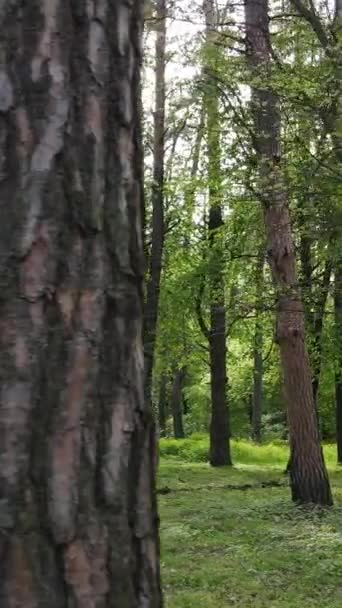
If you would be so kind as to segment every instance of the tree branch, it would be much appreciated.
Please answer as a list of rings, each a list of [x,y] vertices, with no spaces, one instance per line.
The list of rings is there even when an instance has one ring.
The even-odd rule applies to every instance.
[[[321,21],[316,13],[312,0],[310,3],[311,10],[304,4],[302,0],[290,0],[291,4],[295,7],[298,12],[306,21],[312,28],[321,44],[326,51],[329,46],[329,38],[325,30]]]

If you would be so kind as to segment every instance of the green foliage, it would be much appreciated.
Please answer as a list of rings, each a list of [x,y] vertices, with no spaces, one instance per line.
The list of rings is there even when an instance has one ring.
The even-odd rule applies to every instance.
[[[272,466],[281,466],[285,467],[288,456],[288,450],[285,442],[278,444],[277,442],[259,446],[243,440],[233,440],[231,444],[232,452],[233,462],[242,465],[251,465],[251,466],[272,464]],[[180,459],[183,462],[191,462],[195,463],[208,462],[209,441],[207,435],[196,434],[189,438],[183,440],[167,439],[161,439],[159,444],[160,456],[167,458],[171,457]]]
[[[207,231],[209,189],[220,193],[225,223],[217,235],[218,250],[223,259],[223,269],[227,324],[227,361],[228,395],[232,433],[235,438],[247,438],[250,434],[250,408],[253,389],[253,341],[257,315],[262,324],[264,368],[263,379],[263,434],[265,441],[285,436],[283,395],[278,350],[274,342],[275,316],[275,294],[269,271],[266,267],[261,303],[256,303],[256,263],[264,237],[264,231],[258,190],[249,88],[252,82],[275,92],[279,96],[281,113],[282,161],[290,204],[299,278],[305,306],[309,352],[312,362],[321,357],[322,367],[320,378],[319,409],[323,439],[333,438],[335,430],[335,392],[336,342],[340,343],[333,322],[332,271],[325,310],[321,355],[318,350],[313,329],[314,321],[319,312],[324,273],[328,263],[335,265],[341,251],[342,199],[341,172],[334,141],[338,127],[332,127],[340,89],[336,60],[338,48],[327,54],[310,25],[276,3],[270,5],[272,57],[272,68],[266,79],[262,71],[251,78],[244,53],[244,43],[239,27],[234,26],[236,8],[232,6],[221,10],[213,44],[203,44],[204,15],[189,3],[174,3],[169,8],[171,16],[168,33],[167,129],[165,151],[165,214],[167,227],[160,299],[158,338],[154,383],[154,402],[157,410],[159,380],[162,373],[170,374],[176,366],[186,366],[187,372],[183,392],[188,407],[185,422],[186,433],[208,430],[210,406],[208,343],[200,331],[196,309],[196,304],[200,293],[203,321],[209,326],[210,310],[208,271],[210,259]],[[145,125],[147,236],[149,242],[151,200],[151,114],[146,112]],[[213,148],[212,159],[220,166],[215,179],[208,156],[208,135]],[[327,31],[332,26],[322,4],[317,11]],[[146,90],[151,90],[152,74],[148,80],[149,52],[145,52]],[[209,113],[212,120],[203,120],[203,102]],[[308,258],[309,278],[305,272],[305,254]],[[182,36],[180,29],[186,21],[189,25]]]
[[[246,440],[232,440],[231,445],[234,465],[240,466],[250,466],[254,467],[263,466],[281,467],[285,468],[288,460],[289,452],[287,442],[280,439],[275,439],[271,442],[258,445]],[[185,439],[181,439],[164,438],[159,440],[159,451],[161,458],[173,458],[185,463],[208,463],[209,439],[206,434],[199,433],[195,433],[190,437]],[[324,453],[327,464],[331,467],[335,467],[336,459],[336,446],[333,444],[324,444]]]

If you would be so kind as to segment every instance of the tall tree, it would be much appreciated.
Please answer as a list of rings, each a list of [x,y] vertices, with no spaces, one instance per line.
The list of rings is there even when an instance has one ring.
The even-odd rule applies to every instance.
[[[328,297],[332,271],[332,259],[329,251],[323,266],[320,280],[317,276],[317,269],[315,266],[312,251],[314,248],[314,239],[310,232],[310,227],[305,209],[305,201],[301,201],[302,207],[298,214],[299,233],[299,253],[301,265],[301,285],[302,289],[305,318],[309,344],[309,353],[312,371],[312,379],[313,393],[317,417],[319,421],[318,410],[318,396],[323,354],[322,345],[322,338],[326,305]]]
[[[262,310],[262,302],[264,282],[264,246],[261,246],[255,268],[255,284],[256,288],[255,301],[255,325],[253,351],[253,384],[252,407],[252,439],[257,442],[261,442],[261,424],[262,410],[263,388],[263,333]]]
[[[286,397],[290,439],[291,459],[290,474],[292,497],[295,502],[332,505],[332,497],[327,473],[320,444],[313,394],[309,361],[305,340],[304,317],[303,307],[298,287],[295,253],[292,236],[287,192],[284,184],[281,153],[279,102],[270,85],[265,84],[271,77],[271,43],[269,29],[268,6],[267,0],[245,0],[246,30],[246,49],[252,77],[252,109],[254,124],[254,139],[259,167],[259,189],[263,204],[268,256],[270,267],[277,293],[277,339],[280,349]]]
[[[145,379],[144,390],[146,402],[150,403],[152,394],[152,381],[155,353],[161,275],[165,228],[164,223],[164,175],[165,169],[164,164],[165,142],[165,107],[166,85],[165,79],[166,57],[166,0],[156,0],[155,17],[156,42],[155,47],[155,99],[153,149],[152,215],[151,248],[149,259],[149,271],[144,316]]]
[[[308,6],[301,0],[291,0],[291,3],[298,13],[311,29],[315,36],[317,42],[321,48],[324,60],[329,66],[328,77],[326,81],[326,92],[324,108],[320,115],[326,131],[331,137],[336,175],[341,175],[342,159],[342,57],[342,0],[335,0],[333,17],[325,22],[321,19],[313,3]],[[337,344],[336,376],[335,380],[337,437],[338,449],[338,461],[342,460],[342,424],[341,401],[339,344]],[[335,268],[335,326],[338,337],[337,342],[341,338],[339,332],[341,327],[340,320],[340,262],[338,258]],[[341,243],[340,230],[340,209],[338,207],[335,220],[338,233],[336,241],[338,249]],[[334,234],[334,241],[337,236]]]
[[[142,164],[139,110],[140,55],[143,1],[125,0],[80,3],[38,0],[33,3],[1,3],[0,138],[1,177],[0,182],[0,266],[1,288],[0,319],[0,562],[0,603],[3,608],[39,606],[89,608],[114,606],[160,607],[157,522],[154,485],[155,451],[150,412],[143,399],[142,301],[143,256],[142,237]]]
[[[229,441],[229,420],[227,399],[226,342],[226,323],[224,273],[224,263],[221,232],[224,224],[223,218],[222,201],[223,194],[220,153],[220,135],[219,92],[215,78],[215,71],[214,67],[217,51],[215,44],[218,16],[215,7],[214,0],[204,0],[204,9],[206,26],[205,67],[204,71],[206,76],[204,95],[204,105],[206,116],[208,159],[209,205],[209,243],[210,249],[208,266],[210,290],[210,328],[207,333],[209,344],[211,395],[210,452],[210,463],[214,466],[231,465],[231,459]]]
[[[166,430],[167,412],[167,376],[165,372],[162,372],[159,381],[159,385],[158,408],[158,417],[159,431],[160,435],[164,435]]]
[[[173,380],[171,400],[171,408],[173,420],[174,436],[177,440],[178,439],[184,438],[183,413],[182,386],[184,375],[184,368],[174,370],[174,375]]]
[[[335,271],[335,286],[334,293],[335,315],[335,387],[336,409],[336,429],[337,457],[338,463],[342,464],[342,347],[341,343],[342,331],[342,264],[341,260],[336,264]]]

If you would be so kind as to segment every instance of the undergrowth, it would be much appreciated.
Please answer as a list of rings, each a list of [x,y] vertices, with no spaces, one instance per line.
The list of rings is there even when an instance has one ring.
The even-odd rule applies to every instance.
[[[271,443],[258,445],[244,440],[232,440],[231,445],[233,462],[238,465],[244,465],[274,467],[285,467],[288,459],[288,446],[285,441],[277,440]],[[207,435],[195,434],[189,438],[181,440],[169,439],[161,439],[159,443],[160,456],[166,458],[177,458],[185,462],[200,462],[204,463],[208,461],[209,445],[209,440]],[[328,466],[334,467],[336,462],[336,447],[331,444],[324,445],[324,453]]]

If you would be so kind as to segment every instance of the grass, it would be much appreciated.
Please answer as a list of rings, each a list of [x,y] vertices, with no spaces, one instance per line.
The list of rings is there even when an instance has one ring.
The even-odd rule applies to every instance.
[[[207,449],[207,439],[200,436],[179,442],[176,449],[171,440],[161,440],[161,451],[159,486],[168,492],[159,496],[161,524],[163,582],[167,608],[303,608],[342,608],[342,472],[335,465],[335,446],[324,446],[334,491],[335,507],[327,511],[316,510],[308,511],[292,506],[286,477],[281,473],[287,461],[286,445],[272,444],[259,447],[240,441],[233,444],[235,468],[211,469],[203,459],[203,449]],[[263,482],[282,484],[274,487],[262,487]],[[253,489],[236,489],[251,484]]]

